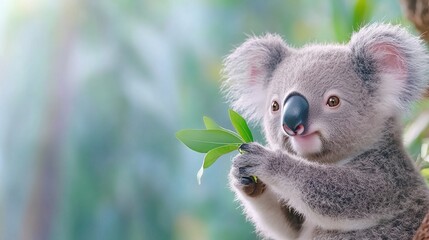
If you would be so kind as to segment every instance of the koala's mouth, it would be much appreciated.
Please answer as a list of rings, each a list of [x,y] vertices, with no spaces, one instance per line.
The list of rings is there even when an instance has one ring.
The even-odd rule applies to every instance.
[[[316,154],[321,153],[323,149],[321,137],[320,133],[317,131],[316,131],[303,135],[297,135],[289,138],[290,143],[292,148],[298,155],[307,156],[312,154]]]
[[[315,131],[307,134],[300,139],[297,139],[293,137],[287,136],[285,133],[283,136],[283,145],[284,149],[292,154],[299,156],[313,162],[326,163],[330,163],[334,161],[330,157],[333,153],[330,151],[329,142],[319,131]],[[321,143],[317,143],[318,140]],[[304,148],[308,146],[310,148]]]
[[[299,135],[292,137],[298,139],[304,139],[302,140],[309,139],[315,136],[319,136],[321,134],[317,131],[313,131],[315,132],[308,133],[304,135]]]

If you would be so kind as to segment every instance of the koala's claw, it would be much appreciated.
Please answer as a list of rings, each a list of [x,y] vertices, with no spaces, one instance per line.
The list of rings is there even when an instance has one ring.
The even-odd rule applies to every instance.
[[[242,185],[249,185],[253,183],[254,183],[253,178],[251,177],[241,177],[240,182]]]
[[[273,152],[261,145],[253,142],[251,143],[242,144],[239,149],[241,149],[242,153],[237,155],[233,160],[232,164],[233,168],[233,175],[237,180],[240,184],[240,182],[244,185],[250,184],[250,180],[254,183],[258,183],[257,179],[261,178],[262,181],[270,175],[267,171],[267,167],[273,159],[275,159]],[[242,180],[243,177],[248,179]]]
[[[246,163],[247,158],[238,158],[246,155],[240,155],[240,156],[235,158],[233,164],[233,168],[234,166],[237,170],[238,176],[250,177],[250,176],[255,174],[254,170],[255,171],[259,165],[260,164],[254,163],[253,163],[249,161]]]
[[[242,188],[242,189],[248,196],[252,197],[256,197],[264,193],[266,186],[263,182],[259,181],[256,184],[251,178],[250,181],[253,181],[248,185],[244,185]]]
[[[248,144],[244,143],[240,145],[238,149],[239,153],[241,154],[245,153],[246,149],[247,147],[248,149]]]
[[[261,145],[257,143],[248,143],[242,144],[239,148],[240,154],[237,155],[233,160],[231,172],[231,176],[233,176],[235,180],[235,186],[239,188],[247,195],[251,197],[255,197],[261,195],[265,190],[266,186],[263,181],[267,178],[266,166],[271,158],[272,160],[273,153],[269,150]]]
[[[256,153],[260,153],[264,151],[265,150],[264,147],[263,147],[257,143],[242,143],[239,148],[239,152],[243,154],[244,153],[251,153],[255,154]]]

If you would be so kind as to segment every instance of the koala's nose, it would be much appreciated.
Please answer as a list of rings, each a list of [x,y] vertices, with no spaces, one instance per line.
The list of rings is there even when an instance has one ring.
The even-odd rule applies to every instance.
[[[304,133],[307,123],[308,118],[309,106],[308,102],[305,97],[298,93],[293,93],[285,99],[284,105],[283,126],[284,131],[290,136],[300,135]]]

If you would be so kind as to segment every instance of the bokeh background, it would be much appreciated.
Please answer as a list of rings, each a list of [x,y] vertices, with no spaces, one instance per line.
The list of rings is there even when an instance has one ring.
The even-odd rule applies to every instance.
[[[224,156],[204,173],[202,185],[197,184],[196,175],[204,156],[188,149],[175,138],[175,131],[184,128],[203,128],[202,115],[210,116],[223,126],[230,127],[227,111],[228,107],[219,92],[221,76],[222,59],[249,36],[272,32],[280,33],[292,46],[298,47],[310,42],[347,42],[352,32],[364,23],[379,21],[399,23],[414,29],[404,16],[399,1],[341,0],[332,1],[294,0],[259,1],[255,0],[62,0],[0,0],[0,239],[78,239],[82,240],[147,239],[203,240],[208,239],[257,239],[250,224],[246,221],[227,186],[227,176],[232,155]],[[407,127],[406,143],[414,159],[418,158],[423,137],[428,136],[429,102],[426,100],[416,106],[404,120]],[[259,143],[264,141],[261,135],[256,133]],[[258,133],[259,129],[254,125],[253,132]]]

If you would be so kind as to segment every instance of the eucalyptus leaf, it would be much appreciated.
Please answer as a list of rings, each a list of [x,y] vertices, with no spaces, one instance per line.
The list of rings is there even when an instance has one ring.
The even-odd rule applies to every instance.
[[[346,12],[345,9],[349,9],[345,6],[345,2],[339,1],[332,1],[332,24],[335,36],[338,41],[347,41],[351,32],[351,28],[349,27],[352,23],[352,19],[350,18],[350,14],[347,10]]]
[[[353,28],[355,29],[359,29],[365,23],[365,19],[368,19],[368,17],[371,13],[371,4],[367,1],[369,0],[357,0],[354,7],[353,14]]]
[[[206,168],[210,167],[217,159],[223,155],[224,155],[238,149],[238,146],[239,148],[240,144],[229,144],[231,145],[227,145],[210,150],[205,156],[204,161],[203,167]]]
[[[201,179],[203,175],[204,171],[204,160],[203,163],[201,167],[197,173],[197,181],[200,186],[201,184]]]
[[[176,132],[176,137],[183,143],[192,150],[202,153],[206,153],[202,165],[197,174],[198,183],[201,184],[201,179],[205,169],[211,166],[217,159],[223,155],[238,149],[240,145],[246,142],[252,142],[253,138],[252,134],[245,120],[239,114],[232,110],[229,110],[229,114],[231,122],[237,132],[237,133],[228,129],[223,128],[212,119],[206,116],[203,117],[204,124],[206,128],[202,130],[192,129],[187,129]],[[258,178],[254,177],[253,180],[256,182]]]
[[[242,140],[244,142],[246,141],[238,134],[228,129],[226,129],[222,127],[218,124],[212,119],[206,116],[204,116],[203,119],[206,129],[220,129],[230,133],[231,134]]]
[[[235,150],[237,150],[240,145],[241,144],[229,144],[231,145],[227,145],[213,149],[207,152],[207,154],[205,155],[203,163],[197,174],[197,178],[198,184],[201,184],[201,179],[203,175],[205,169],[209,167],[220,157]]]
[[[424,178],[425,178],[428,183],[429,183],[429,168],[426,168],[420,171],[420,172]]]
[[[242,117],[236,112],[230,109],[229,112],[230,119],[232,124],[236,130],[246,143],[247,142],[253,142],[253,137],[251,132],[246,122],[243,117]]]
[[[239,144],[243,143],[243,140],[234,134],[229,131],[221,129],[212,129],[202,130],[190,129],[186,129],[180,131],[176,133],[176,137],[188,147],[194,151],[202,153],[206,153],[211,150],[216,148],[231,144]]]
[[[222,127],[221,127],[212,119],[206,116],[204,116],[203,119],[206,129],[222,129]]]

